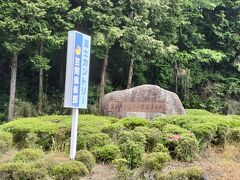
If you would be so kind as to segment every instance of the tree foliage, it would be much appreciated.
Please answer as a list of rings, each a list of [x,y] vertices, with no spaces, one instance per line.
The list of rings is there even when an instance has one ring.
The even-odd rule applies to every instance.
[[[186,107],[197,108],[204,108],[211,111],[223,113],[240,113],[237,107],[239,103],[240,85],[239,75],[240,71],[240,35],[240,4],[238,0],[202,0],[198,1],[190,0],[70,0],[58,1],[54,0],[0,0],[0,7],[0,53],[0,103],[1,117],[6,118],[8,93],[10,85],[10,72],[11,60],[16,53],[18,58],[16,97],[21,101],[31,102],[34,109],[37,103],[38,71],[46,71],[42,73],[43,87],[43,99],[44,105],[42,111],[49,114],[56,113],[54,109],[62,109],[62,101],[64,89],[64,79],[66,52],[66,35],[68,30],[74,29],[92,36],[90,79],[90,107],[87,112],[96,112],[99,97],[107,92],[147,83],[155,84],[178,94]],[[56,108],[48,108],[48,104],[55,104]],[[61,114],[68,112],[61,110]],[[56,98],[59,102],[55,103]]]

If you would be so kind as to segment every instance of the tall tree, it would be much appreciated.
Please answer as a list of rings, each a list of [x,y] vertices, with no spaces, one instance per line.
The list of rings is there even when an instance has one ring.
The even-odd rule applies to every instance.
[[[119,2],[113,2],[109,0],[88,0],[87,3],[86,9],[84,11],[84,16],[89,19],[88,20],[89,24],[91,24],[92,33],[93,37],[93,45],[94,47],[93,52],[99,59],[103,59],[100,81],[99,103],[100,103],[104,95],[105,91],[104,92],[105,85],[107,68],[108,64],[109,56],[109,52],[111,48],[115,43],[118,38],[122,35],[122,31],[119,27],[121,17],[118,16],[121,14],[121,9],[118,3]]]
[[[18,2],[19,1],[8,0],[6,1],[0,1],[0,9],[1,13],[0,20],[0,25],[1,37],[3,40],[3,45],[4,47],[7,51],[11,60],[10,66],[11,68],[11,73],[10,92],[8,110],[8,120],[11,121],[14,117],[14,109],[15,101],[16,89],[17,67],[18,61],[18,57],[21,51],[24,49],[26,42],[24,38],[27,32],[26,28],[27,24],[25,21],[25,11],[26,9],[21,6]]]
[[[34,1],[26,0],[22,4],[28,8],[26,13],[29,18],[26,20],[28,24],[29,33],[26,37],[29,43],[36,47],[33,55],[31,59],[35,67],[39,72],[39,80],[38,103],[38,113],[40,114],[42,113],[43,97],[43,92],[44,72],[50,68],[50,60],[45,55],[52,50],[61,46],[65,41],[67,36],[67,32],[72,26],[70,16],[76,18],[75,16],[78,10],[70,11],[70,15],[68,14],[70,6],[68,0],[59,1],[55,0],[49,0],[45,1],[41,0]]]
[[[154,32],[150,26],[150,18],[149,14],[150,10],[154,7],[152,4],[153,2],[146,0],[132,0],[130,1],[124,1],[125,13],[126,17],[125,19],[125,23],[123,27],[124,34],[120,41],[121,45],[125,50],[129,56],[130,60],[129,70],[127,84],[127,88],[130,88],[132,85],[132,79],[134,71],[134,64],[138,61],[153,61],[153,59],[159,58],[163,55],[170,52],[176,48],[173,46],[166,47],[163,41],[156,39]]]

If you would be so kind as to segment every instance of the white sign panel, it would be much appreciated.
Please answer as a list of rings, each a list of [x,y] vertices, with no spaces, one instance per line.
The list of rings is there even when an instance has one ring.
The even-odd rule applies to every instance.
[[[69,31],[68,34],[68,41],[67,58],[66,75],[65,86],[64,107],[73,108],[80,108],[87,109],[88,95],[89,72],[90,58],[90,53],[91,37],[82,33],[75,31]]]

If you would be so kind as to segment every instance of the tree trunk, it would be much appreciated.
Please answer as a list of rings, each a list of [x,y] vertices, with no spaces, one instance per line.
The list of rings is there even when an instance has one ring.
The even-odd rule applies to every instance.
[[[16,89],[16,85],[17,69],[17,65],[18,55],[16,54],[14,54],[12,59],[11,66],[11,75],[10,92],[9,106],[8,111],[8,121],[11,121],[13,119],[14,115],[14,111],[15,99]]]
[[[100,88],[99,97],[99,104],[100,104],[105,93],[104,91],[105,87],[105,83],[106,71],[108,63],[108,57],[109,49],[107,49],[106,52],[105,57],[103,63],[101,74]]]
[[[38,101],[38,113],[41,114],[42,112],[43,96],[43,69],[40,69],[39,72],[39,86]],[[41,56],[43,52],[43,44],[44,43],[40,42],[39,47],[39,55]]]
[[[60,72],[59,77],[60,75],[59,80],[59,89],[61,89],[62,90],[64,78],[64,68],[63,61],[60,61]]]
[[[178,94],[178,66],[176,60],[174,65],[175,75],[175,93]]]
[[[133,70],[134,61],[132,57],[131,59],[131,62],[130,63],[128,76],[127,89],[131,88],[132,84]]]
[[[38,102],[38,113],[41,114],[42,112],[43,97],[43,71],[44,70],[40,69],[39,74],[39,87]]]

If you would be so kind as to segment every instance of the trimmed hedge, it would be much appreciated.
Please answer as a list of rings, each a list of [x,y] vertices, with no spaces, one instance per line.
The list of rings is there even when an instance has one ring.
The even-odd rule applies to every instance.
[[[145,126],[150,122],[147,120],[142,118],[134,117],[127,117],[122,119],[118,122],[121,124],[122,124],[127,128],[131,130],[132,130],[136,127],[141,126]]]
[[[120,155],[120,150],[118,146],[113,144],[108,144],[110,145],[106,145],[102,147],[98,147],[93,150],[93,153],[96,158],[97,162],[99,162],[110,163]]]
[[[18,180],[32,180],[45,179],[46,177],[47,172],[42,169],[38,169],[38,168],[32,166],[31,164],[21,163],[17,162],[19,163],[11,163],[1,164],[0,167],[0,175],[1,179],[5,180],[9,179]]]
[[[188,161],[190,162],[198,158],[198,142],[194,134],[187,130],[176,125],[169,124],[165,126],[164,125],[163,130],[162,141],[163,145],[167,147],[169,149],[171,157],[178,159],[182,161]]]
[[[79,150],[81,151],[77,151],[75,158],[76,161],[80,161],[85,164],[89,171],[91,171],[91,170],[95,164],[95,159],[92,153],[86,150]]]
[[[124,160],[124,165],[119,166],[123,176],[131,173],[126,168],[134,169],[143,163],[142,158],[144,154],[157,154],[162,153],[169,154],[172,158],[190,162],[196,160],[199,156],[200,150],[204,150],[208,145],[223,145],[227,141],[240,143],[240,116],[222,116],[192,109],[190,115],[180,116],[166,116],[149,121],[141,118],[131,117],[124,118],[119,120],[115,118],[89,115],[82,115],[79,117],[78,138],[79,159],[77,154],[76,159],[84,163],[90,171],[94,163],[91,153],[95,156],[97,162],[112,163],[113,160],[119,158]],[[71,116],[44,116],[33,118],[24,118],[13,121],[0,126],[0,150],[5,152],[10,148],[13,140],[13,145],[17,145],[21,147],[30,147],[37,148],[40,146],[45,150],[51,150],[64,151],[69,148],[69,144],[71,124]],[[38,160],[32,168],[37,168],[52,172],[52,167],[46,164],[46,168],[41,168],[42,163],[44,167],[42,156],[35,155],[33,150],[23,153],[26,149],[17,154],[14,160],[19,163],[33,161]],[[66,166],[71,166],[60,164],[58,170],[54,171],[57,178],[58,176],[56,173],[61,171]],[[71,174],[72,170],[67,168],[65,170]],[[65,175],[68,178],[72,175]],[[145,157],[144,161],[148,161]],[[60,166],[63,166],[61,170]],[[73,173],[73,177],[76,175]]]
[[[189,115],[195,115],[199,116],[204,115],[212,115],[212,113],[206,110],[200,109],[186,109],[186,114]]]
[[[144,151],[144,147],[143,145],[130,140],[127,140],[127,141],[120,145],[121,152],[124,159],[125,158],[128,162],[128,167],[131,169],[138,167],[141,163],[142,158]]]
[[[180,169],[174,170],[172,171],[167,174],[163,174],[159,173],[156,178],[158,180],[203,180],[205,179],[203,171],[198,167],[189,167],[187,168]]]
[[[7,151],[12,147],[13,139],[13,135],[11,133],[0,130],[0,156],[1,154],[1,153],[5,153]]]
[[[42,150],[38,149],[32,149],[28,148],[30,149],[24,149],[18,152],[15,156],[13,160],[16,162],[26,162],[35,161],[40,159],[44,157],[44,154]]]
[[[160,171],[166,166],[169,161],[170,163],[170,159],[171,159],[168,153],[158,152],[152,152],[154,153],[147,154],[143,156],[142,169],[143,172]]]
[[[79,179],[79,176],[86,176],[89,172],[87,168],[82,162],[76,161],[69,161],[62,164],[60,164],[52,168],[51,174],[55,176],[55,179],[64,180],[73,179],[71,178]]]
[[[11,132],[13,135],[13,140],[15,144],[21,147],[26,147],[26,140],[28,136],[28,133],[32,133],[36,134],[39,139],[36,143],[45,150],[49,150],[52,146],[54,142],[61,145],[68,140],[70,136],[71,122],[71,116],[59,116],[56,115],[52,116],[46,116],[30,118],[20,118],[13,121],[0,126],[0,130]],[[113,122],[117,118],[99,116],[89,115],[80,115],[79,118],[79,122],[78,124],[79,128],[79,132],[84,129],[84,130],[88,128],[90,132],[94,131],[96,132],[100,132],[102,127]]]
[[[231,129],[231,131],[229,137],[229,141],[234,141],[240,143],[240,127],[238,127]]]
[[[136,127],[135,130],[137,132],[139,132],[145,135],[146,140],[145,151],[150,152],[154,151],[153,150],[160,141],[160,138],[162,133],[159,129],[155,128],[143,127]]]

